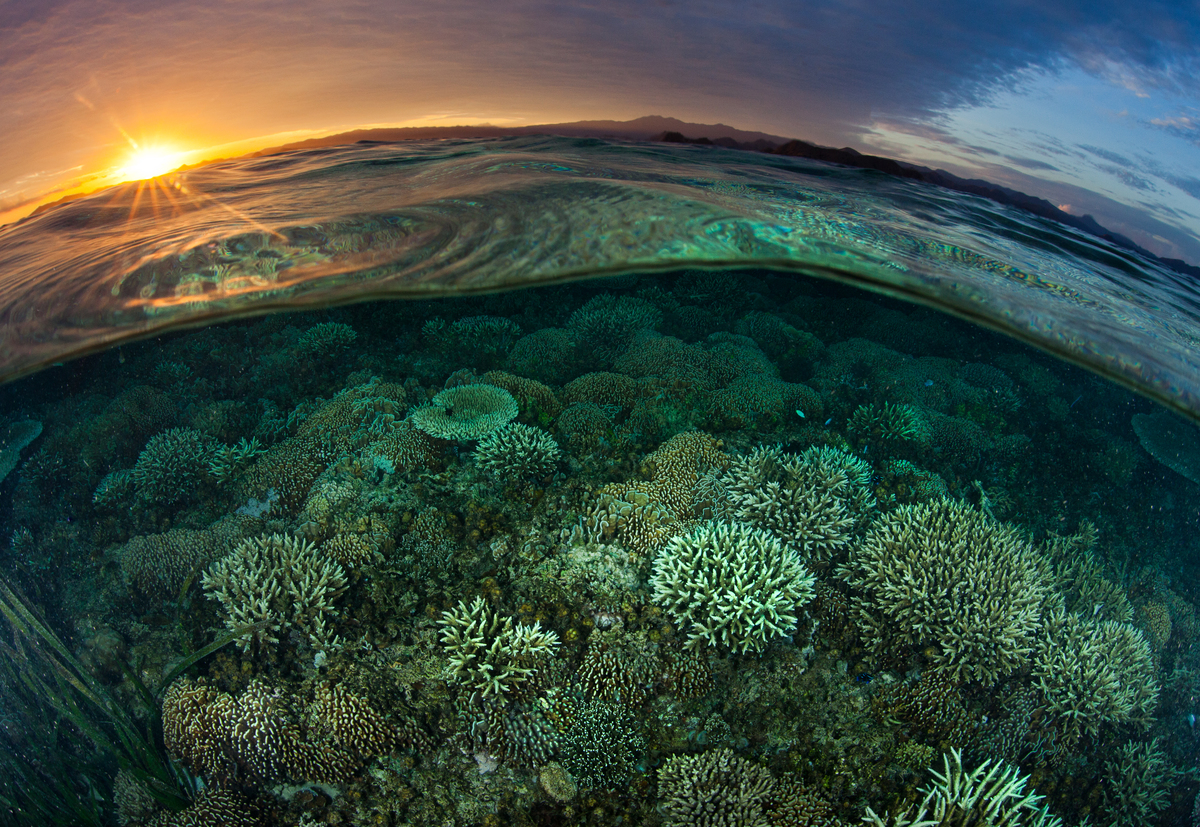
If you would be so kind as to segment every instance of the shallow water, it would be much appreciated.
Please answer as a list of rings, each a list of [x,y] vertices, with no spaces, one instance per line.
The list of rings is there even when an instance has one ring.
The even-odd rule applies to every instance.
[[[42,634],[20,615],[21,596],[3,594],[8,623],[25,629],[0,656],[1,789],[11,823],[48,823],[35,807],[83,802],[67,822],[163,825],[204,818],[227,824],[849,824],[936,808],[949,792],[935,773],[964,774],[996,761],[1026,800],[1013,824],[1188,824],[1197,792],[1196,536],[1200,523],[1200,444],[1194,426],[1109,380],[1015,340],[1017,336],[1192,409],[1192,298],[1168,272],[1096,240],[984,201],[854,170],[725,151],[546,139],[343,148],[226,163],[188,173],[172,193],[110,192],[62,206],[3,233],[0,257],[8,266],[6,369],[15,374],[108,343],[149,335],[0,386],[9,472],[3,479],[4,578],[49,621]],[[116,720],[145,733],[146,751],[92,748],[84,730],[113,733]],[[170,815],[133,768],[158,771],[191,814]],[[877,292],[920,299],[1012,336]],[[189,665],[184,659],[215,640],[224,645]],[[330,302],[341,305],[291,314],[271,311]],[[146,712],[136,681],[158,697]]]
[[[940,307],[1084,363],[1188,413],[1200,410],[1195,349],[1200,333],[1195,291],[1181,275],[1083,232],[975,197],[863,170],[732,150],[561,138],[361,144],[222,162],[144,184],[130,184],[55,207],[0,232],[0,376],[12,376],[146,332],[234,315],[387,296],[407,296],[487,291],[612,273],[698,266],[767,266],[837,279]]]

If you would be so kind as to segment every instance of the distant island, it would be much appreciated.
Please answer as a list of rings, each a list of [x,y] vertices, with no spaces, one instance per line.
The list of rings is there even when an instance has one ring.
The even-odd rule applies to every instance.
[[[850,147],[833,148],[764,133],[737,129],[724,124],[696,124],[661,116],[647,116],[628,121],[599,120],[517,127],[465,126],[362,129],[285,144],[254,153],[259,156],[294,150],[341,145],[360,142],[387,143],[409,140],[485,138],[543,134],[573,137],[588,137],[701,145],[809,159],[877,171],[983,197],[1077,229],[1139,254],[1179,273],[1200,278],[1200,268],[1178,259],[1160,257],[1120,234],[1103,227],[1090,215],[1076,216],[1062,210],[1049,201],[980,179],[966,179],[946,171],[861,153]]]

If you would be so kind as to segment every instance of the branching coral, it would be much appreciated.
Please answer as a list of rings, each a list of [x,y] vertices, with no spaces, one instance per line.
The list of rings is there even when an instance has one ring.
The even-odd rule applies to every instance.
[[[1019,769],[1000,762],[986,761],[969,774],[963,769],[960,752],[953,749],[943,757],[943,772],[932,771],[935,783],[925,791],[926,796],[914,814],[912,810],[894,816],[886,822],[868,807],[864,822],[875,827],[972,827],[976,825],[1003,825],[1007,827],[1062,827],[1062,820],[1050,814],[1047,808],[1038,804],[1042,797],[1026,789],[1029,778],[1020,774]]]
[[[606,293],[594,297],[573,313],[567,326],[577,339],[586,346],[593,358],[600,364],[608,364],[626,347],[638,331],[655,328],[662,318],[661,312],[647,301],[627,296],[616,296]]]
[[[886,448],[894,448],[902,443],[911,442],[920,445],[928,444],[930,439],[929,425],[916,408],[910,405],[893,405],[889,403],[878,405],[873,403],[859,406],[850,417],[847,428],[861,440],[877,443]]]
[[[254,638],[278,644],[277,632],[290,627],[307,634],[310,643],[320,649],[336,643],[336,638],[325,623],[326,618],[339,614],[333,603],[347,589],[347,580],[341,566],[318,551],[313,544],[298,538],[275,534],[243,541],[227,556],[212,566],[204,575],[202,581],[205,590],[222,605],[226,625],[230,630],[265,621],[267,625],[255,632],[243,635],[237,643],[246,650]]]
[[[1101,724],[1135,722],[1148,727],[1159,693],[1152,652],[1142,633],[1128,624],[1085,617],[1058,609],[1050,613],[1046,620],[1044,632],[1038,639],[1033,664],[1033,678],[1045,698],[1045,709],[1057,718],[1068,734],[1097,733]]]
[[[475,453],[476,464],[491,475],[499,478],[523,480],[535,477],[543,477],[555,468],[561,456],[561,451],[551,435],[539,428],[517,423],[509,423],[481,439]]]
[[[469,607],[461,600],[456,608],[443,612],[440,622],[442,643],[447,651],[451,674],[456,682],[481,693],[484,698],[492,698],[508,694],[531,678],[553,654],[559,643],[556,633],[542,629],[539,624],[514,623],[511,617],[502,617],[488,608],[482,598],[476,597]]]
[[[670,757],[658,772],[660,805],[667,827],[766,827],[769,823],[765,809],[775,784],[770,772],[737,756],[729,749],[721,749],[696,755]]]
[[[297,344],[298,353],[304,357],[326,357],[338,354],[353,345],[359,335],[350,325],[334,322],[316,324],[300,335]]]
[[[1160,740],[1156,738],[1148,743],[1129,742],[1122,747],[1116,759],[1106,763],[1106,782],[1103,786],[1103,801],[1107,819],[1102,822],[1106,827],[1149,827],[1158,823],[1157,815],[1170,804],[1170,792],[1173,781],[1179,773],[1171,765],[1167,756],[1160,748]]]
[[[973,678],[989,685],[1028,661],[1051,588],[1047,563],[1013,527],[998,523],[960,502],[942,500],[899,508],[876,523],[839,573],[860,594],[854,599],[863,640],[880,650],[883,646],[933,647],[932,659],[959,680]]]
[[[688,638],[688,645],[695,648],[705,645],[720,646],[740,652],[760,652],[771,639],[790,634],[798,623],[795,611],[813,598],[815,578],[803,565],[795,551],[769,533],[746,525],[708,522],[682,536],[673,538],[655,559],[652,581],[655,602],[663,607]]]
[[[800,455],[785,455],[776,448],[757,448],[747,456],[733,460],[726,472],[710,481],[705,487],[717,515],[751,524],[797,546],[808,559],[828,561],[847,547],[856,529],[875,508],[875,500],[870,488],[871,470],[869,465],[850,454],[833,448],[809,448]]]
[[[152,502],[163,504],[171,504],[187,497],[210,476],[209,464],[217,450],[217,443],[205,434],[194,429],[174,428],[157,435],[150,439],[141,453],[133,469],[133,482],[139,494]]]

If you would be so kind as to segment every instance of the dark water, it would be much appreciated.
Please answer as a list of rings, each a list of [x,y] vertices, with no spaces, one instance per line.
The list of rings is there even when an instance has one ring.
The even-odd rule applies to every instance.
[[[0,234],[8,376],[96,350],[0,387],[5,424],[2,500],[5,640],[0,658],[1,791],[10,823],[480,825],[520,824],[807,825],[968,823],[990,805],[1013,824],[1174,825],[1193,821],[1200,658],[1194,649],[1200,449],[1194,426],[1145,397],[1195,411],[1194,296],[1175,276],[1104,242],[981,200],[866,172],[733,152],[554,139],[349,147],[223,163],[145,188],[110,191],[55,208]]]

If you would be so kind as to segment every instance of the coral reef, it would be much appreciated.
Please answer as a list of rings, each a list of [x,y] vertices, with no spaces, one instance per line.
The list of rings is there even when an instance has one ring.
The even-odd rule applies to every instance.
[[[480,693],[485,698],[507,695],[529,680],[554,652],[559,642],[556,634],[541,629],[539,624],[518,623],[489,609],[481,597],[476,597],[469,606],[461,600],[456,608],[443,612],[440,622],[442,646],[448,651],[450,673],[455,681]]]
[[[410,416],[413,425],[433,437],[460,442],[477,440],[493,432],[517,417],[520,409],[510,393],[493,385],[477,384],[467,384],[447,389],[434,396],[429,405],[415,409]]]
[[[958,679],[972,678],[990,684],[1024,664],[1033,648],[1047,601],[1052,593],[1046,562],[1013,527],[999,523],[960,502],[944,500],[901,507],[877,521],[838,574],[859,593],[853,599],[862,638],[878,650],[888,646],[934,647],[930,658]]]
[[[1045,700],[1045,709],[1057,718],[1068,733],[1077,736],[1082,733],[1096,734],[1102,723],[1135,723],[1148,726],[1160,691],[1150,647],[1142,633],[1130,625],[1114,621],[1100,621],[1060,610],[1049,613],[1043,631],[1036,641],[1032,675]]]
[[[963,768],[960,752],[953,749],[943,756],[943,772],[931,770],[935,782],[926,792],[925,798],[918,807],[885,821],[868,807],[865,823],[879,827],[966,827],[978,824],[1010,825],[1014,827],[1063,827],[1062,819],[1050,814],[1047,808],[1037,806],[1042,797],[1026,790],[1030,778],[1020,775],[1019,769],[1000,762],[986,761],[969,773]]]
[[[154,503],[170,505],[190,496],[202,482],[210,478],[210,463],[214,457],[218,446],[209,436],[195,429],[173,428],[151,438],[139,456],[132,472],[134,485],[139,495]]]
[[[786,455],[776,448],[758,447],[746,456],[732,460],[727,471],[706,484],[705,493],[712,501],[716,515],[754,525],[799,548],[808,560],[825,563],[837,557],[847,548],[856,531],[875,510],[875,499],[870,487],[871,469],[866,463],[849,453],[826,447],[813,447],[798,455]]]
[[[479,441],[475,454],[477,465],[492,476],[502,479],[524,480],[544,476],[554,469],[561,457],[561,451],[551,435],[541,429],[519,423],[509,423],[484,437]]]
[[[1158,822],[1157,815],[1169,805],[1171,788],[1178,773],[1171,765],[1161,746],[1160,739],[1156,738],[1151,741],[1142,743],[1131,741],[1122,746],[1115,759],[1106,763],[1103,806],[1106,817],[1100,823],[1106,827],[1150,827]]]
[[[297,348],[302,356],[309,357],[323,358],[335,355],[351,347],[359,337],[357,333],[350,325],[334,322],[326,322],[315,325],[302,333],[297,342]]]
[[[793,633],[797,622],[795,611],[813,598],[815,577],[805,568],[796,552],[770,533],[745,525],[707,522],[682,536],[673,538],[655,559],[652,581],[655,603],[663,606],[694,648],[708,644],[740,652],[761,652],[770,640]]]
[[[667,827],[768,827],[766,806],[772,794],[775,782],[768,770],[737,757],[730,749],[720,749],[691,756],[675,756],[668,759],[658,771],[659,794],[662,800],[661,808]]]
[[[203,587],[222,607],[226,627],[233,632],[256,623],[264,626],[240,636],[237,643],[245,651],[254,640],[278,645],[280,632],[291,628],[303,634],[311,645],[320,650],[339,642],[332,629],[326,626],[326,619],[338,616],[334,603],[347,589],[347,580],[341,566],[321,553],[312,543],[296,537],[274,534],[243,541],[228,555],[209,568],[202,577]]]

